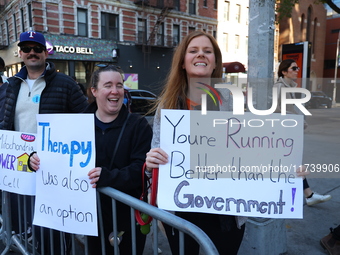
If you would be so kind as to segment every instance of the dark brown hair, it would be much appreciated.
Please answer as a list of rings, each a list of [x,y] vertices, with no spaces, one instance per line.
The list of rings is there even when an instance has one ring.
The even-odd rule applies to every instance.
[[[120,73],[122,77],[122,78],[124,82],[124,74],[121,68],[113,65],[102,65],[104,66],[99,65],[100,68],[94,71],[91,77],[90,83],[91,87],[96,88],[98,88],[97,87],[99,80],[99,76],[101,72],[111,71]]]
[[[282,73],[283,71],[287,72],[289,67],[292,65],[290,64],[297,62],[293,59],[286,59],[282,61],[279,66],[278,71],[278,77],[284,77],[283,73]]]

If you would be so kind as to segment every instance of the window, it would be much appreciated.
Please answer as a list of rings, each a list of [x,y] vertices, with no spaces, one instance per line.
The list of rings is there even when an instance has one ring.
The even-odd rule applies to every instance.
[[[196,0],[189,0],[189,14],[196,14]]]
[[[147,24],[145,19],[138,19],[138,28],[137,41],[138,43],[143,44],[147,42],[147,35],[146,26]]]
[[[240,18],[241,14],[241,6],[240,5],[236,5],[236,20],[239,24],[240,22],[240,20],[241,16]]]
[[[189,27],[189,34],[195,31],[196,30],[195,27]]]
[[[114,40],[118,41],[119,40],[118,31],[118,15],[111,14],[107,13],[101,13],[101,38],[104,39],[110,40]]]
[[[245,43],[245,51],[248,55],[248,36],[246,36]]]
[[[235,35],[235,50],[238,50],[239,48],[239,43],[240,39],[239,41],[239,35]]]
[[[157,33],[157,40],[156,44],[159,46],[163,46],[164,44],[164,25],[162,22],[159,26]]]
[[[33,24],[32,15],[32,7],[30,2],[28,5],[27,3],[28,8],[28,12],[29,24],[29,29],[32,29],[33,25],[31,24]]]
[[[6,19],[5,22],[6,26],[7,40],[7,45],[9,45],[10,44],[9,31],[8,21]]]
[[[25,31],[24,20],[24,12],[23,7],[21,10],[20,8],[21,20],[21,32],[24,32]]]
[[[230,4],[230,3],[229,1],[225,1],[224,8],[224,21],[229,21]]]
[[[179,44],[180,38],[180,26],[178,25],[173,25],[173,46],[177,46]]]
[[[218,1],[216,0],[214,0],[214,9],[217,9],[217,5]]]
[[[228,33],[223,33],[223,39],[222,39],[224,47],[225,52],[228,52]]]
[[[206,7],[207,7],[207,0],[203,0],[203,6]],[[215,1],[216,0],[214,0],[214,1]]]
[[[16,17],[14,13],[13,16],[13,26],[14,40],[17,41],[17,30]]]
[[[180,11],[180,0],[173,0],[173,4],[174,10],[176,10]]]
[[[79,36],[83,36],[87,37],[88,35],[88,31],[87,26],[88,28],[87,10],[83,9],[78,9],[77,17],[78,19],[78,34]]]
[[[309,7],[307,13],[307,24],[306,39],[307,41],[311,41],[311,29],[312,9],[313,8]]]
[[[249,7],[247,7],[245,15],[246,15],[246,25],[250,24],[249,23]]]

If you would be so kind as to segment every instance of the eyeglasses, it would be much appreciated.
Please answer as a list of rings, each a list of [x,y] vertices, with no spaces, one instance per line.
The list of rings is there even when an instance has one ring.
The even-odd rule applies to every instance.
[[[44,50],[44,48],[40,46],[22,46],[20,47],[21,51],[25,52],[23,53],[27,53],[31,52],[32,48],[34,51],[34,52],[38,53],[42,53]]]
[[[299,71],[301,69],[299,67],[295,66],[294,66],[290,68],[294,71]]]

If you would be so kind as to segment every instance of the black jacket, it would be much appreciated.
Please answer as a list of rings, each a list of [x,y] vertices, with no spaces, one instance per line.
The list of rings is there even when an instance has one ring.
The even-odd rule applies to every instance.
[[[42,75],[45,79],[46,85],[42,92],[40,100],[39,109],[39,114],[58,113],[79,113],[83,111],[88,104],[86,99],[80,88],[72,78],[62,73],[56,72],[55,67],[53,63],[47,63],[47,67],[45,71]],[[14,130],[14,121],[15,109],[21,84],[27,77],[27,70],[25,65],[16,75],[8,79],[9,84],[6,93],[6,99],[4,107],[4,118],[0,125],[0,129],[10,130]]]
[[[104,187],[108,186],[120,190],[133,196],[139,198],[142,184],[142,167],[145,161],[146,153],[150,150],[150,146],[152,137],[152,130],[145,118],[137,114],[129,113],[124,105],[123,106],[116,119],[112,122],[111,127],[103,131],[99,127],[95,126],[96,156],[96,167],[102,167],[102,170],[100,178],[97,183],[97,187]],[[116,145],[121,129],[128,114],[130,114],[128,121],[121,139],[112,165],[110,165],[114,149]],[[95,101],[85,110],[85,113],[94,113],[98,109]]]
[[[101,175],[97,183],[97,187],[111,187],[138,198],[142,195],[142,167],[145,161],[146,153],[150,150],[150,146],[152,137],[152,130],[145,118],[139,115],[128,112],[127,108],[123,105],[116,119],[111,124],[111,126],[104,131],[96,125],[95,128],[96,158],[96,167],[102,167]],[[101,209],[103,218],[105,241],[112,230],[112,199],[104,194],[100,194]],[[117,201],[117,209],[118,231],[128,231],[131,229],[130,222],[130,207]],[[112,166],[111,163],[114,150],[123,125],[128,115],[130,115],[121,138]],[[85,111],[85,113],[95,113],[97,109],[97,104],[93,101]],[[90,246],[96,245],[92,239],[88,241]],[[107,248],[111,248],[107,241],[106,241]],[[131,238],[130,236],[125,238]]]

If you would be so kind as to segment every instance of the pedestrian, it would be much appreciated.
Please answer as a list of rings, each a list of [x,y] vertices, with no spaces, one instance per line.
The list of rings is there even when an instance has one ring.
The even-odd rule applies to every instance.
[[[297,64],[295,60],[291,59],[286,59],[281,62],[278,68],[278,80],[273,86],[277,88],[278,98],[278,104],[277,108],[275,112],[281,112],[281,99],[280,95],[282,87],[291,88],[296,88],[297,84],[296,82],[298,73],[300,69]],[[304,194],[306,201],[307,205],[310,206],[327,201],[331,199],[331,195],[322,195],[312,191],[312,190],[309,186],[308,182],[305,177],[303,180],[303,186]],[[296,105],[288,104],[286,109],[288,114],[298,114],[300,113],[295,106]],[[291,99],[295,98],[295,93],[287,93],[286,96],[287,99]],[[306,122],[304,122],[304,129],[308,126]]]
[[[4,106],[4,116],[3,120],[0,124],[0,129],[7,130],[18,131],[28,133],[37,133],[37,127],[36,114],[67,113],[75,113],[82,112],[87,106],[86,98],[71,77],[56,71],[54,64],[46,61],[48,54],[46,47],[46,41],[44,35],[38,32],[32,31],[20,33],[19,50],[19,56],[25,64],[18,73],[8,79],[8,86],[6,92],[6,100]],[[12,223],[13,229],[17,234],[20,229],[26,231],[32,227],[32,208],[27,209],[28,214],[24,216],[17,209],[18,202],[13,201],[19,197],[13,195],[11,196]],[[54,252],[57,254],[60,247],[59,243],[56,243]],[[59,233],[58,234],[55,230],[53,236],[55,240],[59,240]],[[51,244],[45,243],[46,250],[51,248]],[[40,229],[36,229],[35,234],[40,235]],[[51,239],[46,236],[45,241],[47,242]],[[19,227],[18,222],[22,222],[23,226]],[[43,235],[48,234],[46,230]],[[37,249],[40,249],[40,242]],[[22,220],[28,218],[26,222]],[[40,238],[35,239],[39,242]],[[23,219],[19,221],[19,217]],[[47,250],[44,254],[48,254]]]
[[[171,68],[166,81],[164,89],[158,102],[153,127],[152,149],[147,153],[146,162],[147,170],[150,171],[154,168],[158,168],[160,164],[164,164],[168,162],[168,155],[160,147],[160,109],[168,109],[199,110],[201,105],[201,96],[203,91],[198,83],[192,82],[192,78],[199,78],[206,83],[210,83],[211,78],[222,78],[222,59],[221,52],[216,41],[211,35],[201,31],[195,31],[184,37],[174,53]],[[220,254],[237,254],[243,237],[245,227],[246,217],[190,212],[175,212],[176,215],[189,221],[201,228],[212,240]],[[218,105],[207,103],[207,110],[231,110],[231,102],[228,98],[230,92],[226,89],[217,89],[221,96],[222,104]],[[172,254],[178,254],[179,250],[179,232],[164,223]],[[199,246],[195,240],[187,235],[185,235],[185,254],[199,254]]]
[[[91,80],[91,91],[95,99],[89,106],[85,112],[94,114],[95,122],[96,158],[96,168],[89,171],[89,177],[94,188],[97,187],[112,187],[128,194],[134,197],[139,198],[142,193],[142,177],[141,172],[145,159],[145,155],[150,149],[152,134],[152,130],[147,121],[143,116],[136,114],[130,113],[127,108],[123,103],[124,99],[124,85],[123,74],[120,68],[111,65],[100,68],[93,73]],[[123,237],[119,245],[120,254],[132,254],[131,225],[131,212],[130,207],[117,201],[117,208],[118,232],[123,233]],[[108,240],[109,235],[113,231],[112,224],[112,199],[100,193],[104,230],[104,234],[106,254],[113,254],[113,249]],[[137,254],[142,254],[144,248],[146,237],[140,230],[138,226],[135,225],[136,232]],[[88,237],[90,254],[101,254],[100,243],[100,234],[99,237]]]
[[[6,96],[6,91],[8,83],[7,82],[7,78],[8,77],[4,76],[5,64],[4,60],[0,57],[0,122],[2,121],[4,113],[4,104]]]

